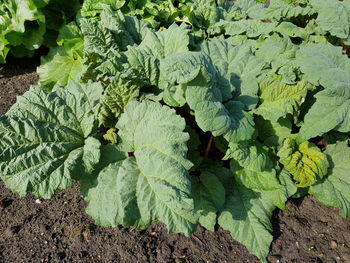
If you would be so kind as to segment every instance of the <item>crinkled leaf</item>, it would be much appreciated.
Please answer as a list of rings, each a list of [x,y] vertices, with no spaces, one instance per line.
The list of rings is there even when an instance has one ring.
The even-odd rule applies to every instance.
[[[220,226],[229,231],[234,239],[245,245],[249,251],[254,254],[263,262],[267,262],[266,258],[269,252],[270,245],[273,239],[272,232],[272,226],[270,220],[273,211],[277,205],[283,205],[286,200],[286,196],[283,197],[283,190],[263,191],[251,190],[237,183],[235,183],[227,196],[225,207],[218,220]]]
[[[82,32],[84,36],[84,52],[88,54],[90,53],[94,53],[102,57],[107,56],[111,52],[116,52],[119,48],[114,38],[112,33],[99,22],[86,19],[81,19],[80,22]]]
[[[335,90],[329,90],[327,89],[320,92],[315,95],[316,101],[309,110],[305,116],[303,125],[301,127],[299,134],[299,141],[307,140],[307,139],[321,135],[333,129],[342,132],[350,132],[350,90],[340,89]]]
[[[97,186],[89,190],[88,198],[89,202],[86,212],[91,215],[97,224],[103,226],[116,226],[120,224],[142,228],[147,226],[147,222],[142,222],[140,212],[137,203],[137,197],[136,188],[139,175],[140,172],[134,159],[125,159],[109,165],[100,172],[97,181]]]
[[[221,103],[222,99],[220,91],[214,87],[209,86],[203,82],[198,84],[193,81],[194,86],[188,86],[186,93],[186,100],[191,109],[194,110],[197,123],[200,128],[205,131],[210,131],[215,136],[223,135],[227,141],[237,141],[251,139],[254,132],[254,123],[252,117],[244,111],[244,104],[238,101],[231,101],[225,104]]]
[[[282,170],[279,174],[278,178],[279,178],[280,183],[284,186],[285,192],[286,197],[288,198],[292,196],[296,193],[298,189],[295,185],[290,175],[286,170]]]
[[[275,21],[265,22],[259,20],[247,19],[248,20],[228,21],[222,20],[214,25],[211,29],[211,34],[218,34],[223,32],[227,35],[232,36],[244,34],[248,37],[253,38],[260,37],[258,36],[268,34],[273,31],[277,24]]]
[[[238,162],[244,169],[256,172],[271,171],[273,165],[271,160],[268,154],[268,148],[263,146],[259,142],[254,143],[250,141],[242,141],[237,143],[229,143],[229,148],[225,156],[225,159],[229,159],[231,158]]]
[[[262,116],[266,119],[271,121],[276,122],[281,118],[286,117],[288,113],[296,117],[299,113],[299,108],[301,104],[305,99],[308,90],[312,88],[312,85],[305,81],[300,81],[295,84],[290,85],[283,82],[279,80],[274,78],[266,77],[259,83],[260,89],[260,96],[259,96],[261,103],[254,113]]]
[[[231,160],[230,167],[231,171],[235,174],[235,178],[237,182],[250,189],[263,190],[267,191],[271,190],[275,190],[281,188],[281,186],[277,177],[276,170],[271,168],[270,171],[265,171],[257,172],[245,167],[244,168],[238,164],[238,162]]]
[[[194,80],[200,73],[201,69],[203,69],[202,76],[200,77],[204,77],[198,80],[209,83],[211,80],[216,78],[217,72],[210,60],[208,56],[201,52],[194,52],[186,51],[171,55],[160,61],[161,81],[160,85],[162,89],[166,89],[170,86],[175,86],[176,84],[180,84],[184,85]]]
[[[193,2],[191,9],[193,10],[193,14],[190,14],[189,17],[190,23],[196,27],[197,28],[207,28],[216,22],[219,21],[222,16],[222,9],[218,7],[218,6],[215,1],[199,0],[194,0],[190,2]]]
[[[329,164],[325,154],[320,151],[316,146],[306,141],[298,145],[293,139],[287,138],[284,143],[283,147],[279,150],[278,155],[280,158],[280,163],[284,165],[284,169],[292,175],[297,187],[305,187],[313,185],[317,180],[321,179],[326,175]]]
[[[314,14],[315,12],[312,8],[308,6],[306,7],[296,6],[290,5],[283,0],[270,0],[270,4],[268,8],[265,13],[264,18],[267,19],[274,19],[278,20],[283,19],[296,17],[301,16],[309,16]]]
[[[321,85],[328,89],[337,89],[339,88],[350,89],[350,59],[344,54],[343,54],[340,47],[335,47],[328,43],[319,43],[317,44],[310,44],[300,47],[296,54],[296,62],[300,67],[301,71],[305,74],[306,79],[315,85]]]
[[[94,169],[92,172],[83,177],[79,178],[80,184],[80,191],[87,201],[89,201],[89,195],[88,197],[89,192],[92,188],[96,187],[98,183],[97,180],[99,173],[108,166],[117,162],[124,160],[128,155],[128,153],[122,151],[122,147],[120,145],[112,144],[105,144],[107,145],[102,144],[99,148],[100,148],[100,159],[98,163],[93,167]]]
[[[112,32],[116,42],[121,50],[126,50],[128,46],[135,44],[140,44],[150,30],[149,29],[147,24],[140,20],[135,17],[129,16],[124,15],[120,10],[116,12],[112,11],[111,6],[106,6],[101,14],[101,21],[100,23],[102,27]]]
[[[340,211],[340,215],[346,218],[350,218],[350,173],[349,175],[350,167],[350,147],[349,149],[348,144],[345,140],[344,142],[339,142],[333,145],[328,145],[325,154],[327,155],[330,165],[328,172],[328,176],[322,181],[312,186],[310,192],[316,196],[320,201],[327,205],[336,207],[341,209]]]
[[[52,89],[55,85],[59,86],[63,86],[70,85],[73,81],[77,81],[81,77],[83,69],[83,58],[76,54],[69,54],[64,47],[57,47],[51,50],[47,57],[41,57],[41,65],[37,68],[37,72],[40,77],[40,83],[48,90]]]
[[[294,62],[295,58],[295,53],[297,49],[296,45],[291,42],[290,38],[285,36],[281,38],[278,34],[274,34],[263,42],[259,47],[259,50],[256,51],[256,56],[266,62],[272,70],[272,72],[277,73],[283,78],[283,81],[289,84],[295,84],[297,77],[297,67]]]
[[[178,83],[186,86],[185,93],[185,99],[190,108],[194,111],[197,124],[204,131],[210,131],[215,136],[224,135],[228,141],[237,141],[251,138],[254,132],[254,125],[252,117],[244,111],[244,104],[238,101],[230,101],[224,104],[222,103],[223,99],[222,93],[218,83],[218,73],[216,69],[212,64],[208,56],[201,52],[186,52],[176,55],[170,56],[165,60],[161,62],[162,81],[163,85],[174,85]]]
[[[60,28],[58,37],[57,38],[57,44],[60,46],[64,45],[63,44],[67,45],[67,42],[71,43],[72,42],[75,44],[76,43],[83,42],[83,36],[79,26],[77,22],[74,21],[68,24],[67,24]],[[73,44],[70,44],[70,45],[71,46]]]
[[[182,232],[188,235],[194,231],[197,219],[194,213],[194,206],[191,189],[191,183],[188,177],[188,171],[192,165],[186,158],[187,152],[187,147],[186,143],[189,138],[188,134],[183,132],[186,122],[171,109],[154,102],[145,101],[141,102],[130,102],[126,107],[117,124],[119,135],[123,143],[128,146],[128,151],[133,151],[135,156],[123,161],[123,165],[132,166],[132,183],[125,182],[128,188],[123,187],[123,195],[129,200],[136,200],[138,209],[140,213],[142,225],[148,225],[154,221],[160,221],[166,224],[170,232]],[[124,223],[120,220],[128,207],[121,205],[118,210],[119,203],[114,201],[116,189],[103,196],[104,199],[112,200],[113,204],[107,217],[115,220],[112,225]],[[112,176],[123,179],[123,175],[119,176],[119,171],[114,167],[112,172],[110,168],[107,173],[103,172],[99,178],[107,182],[113,178],[105,179]],[[105,213],[98,205],[94,205],[95,208],[89,210],[95,217]],[[99,191],[93,191],[89,198],[95,202],[99,202]],[[130,212],[136,213],[134,202]]]
[[[316,29],[311,26],[312,24],[313,23],[306,24],[308,25],[304,28],[300,27],[296,25],[291,22],[283,21],[274,29],[274,32],[277,32],[283,35],[295,38],[298,37],[304,39],[308,39],[312,37],[312,34],[314,34],[316,30]]]
[[[160,74],[160,69],[159,60],[153,56],[151,51],[138,48],[139,47],[130,47],[127,52],[125,52],[128,62],[128,66],[133,69],[136,73],[138,78],[144,82],[144,85],[152,86],[158,86],[159,82]]]
[[[85,144],[83,150],[83,155],[82,159],[86,167],[88,173],[90,173],[94,170],[95,166],[99,163],[101,155],[100,148],[101,144],[100,141],[95,138],[91,137],[89,137],[85,140]]]
[[[242,101],[249,108],[257,103],[257,91],[258,93],[257,77],[265,64],[254,56],[249,46],[242,46],[234,47],[227,42],[227,40],[216,38],[214,38],[209,41],[205,41],[202,45],[202,49],[211,59],[214,65],[217,67],[220,74],[219,85],[222,92],[223,98],[225,101],[232,98],[232,93],[234,93],[238,100]]]
[[[87,95],[76,87],[58,90],[57,92],[47,94],[40,88],[34,87],[21,97],[5,116],[0,117],[1,149],[1,177],[9,188],[23,196],[28,191],[32,192],[39,197],[48,198],[52,196],[56,190],[63,189],[70,185],[73,177],[78,178],[84,176],[83,160],[88,168],[97,161],[96,154],[91,155],[91,139],[84,140],[93,131],[95,118],[92,105]]]
[[[125,107],[129,102],[137,99],[139,95],[139,87],[131,80],[129,80],[120,75],[120,76],[114,79],[106,88],[103,96],[102,101],[101,109],[99,115],[99,119],[101,124],[105,125],[105,127],[113,127],[120,115],[124,110]]]
[[[168,28],[162,31],[154,32],[149,30],[148,32],[138,48],[149,50],[153,55],[159,59],[164,58],[170,55],[178,52],[187,51],[190,41],[188,29],[187,29],[185,23],[180,26],[173,24]]]
[[[266,10],[265,5],[255,0],[237,0],[232,7],[233,10],[235,7],[238,8],[241,14],[239,15],[242,17],[247,17],[255,19],[261,18],[265,12]]]
[[[335,0],[310,0],[310,3],[315,11],[317,12],[317,17],[316,22],[324,31],[329,32],[333,35],[342,38],[347,38],[349,35],[350,25],[349,27],[350,21],[350,6],[345,4],[341,1]]]

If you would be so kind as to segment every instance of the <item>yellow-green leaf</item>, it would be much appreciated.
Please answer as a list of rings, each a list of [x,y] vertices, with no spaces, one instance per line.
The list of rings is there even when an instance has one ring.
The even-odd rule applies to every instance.
[[[280,163],[284,165],[285,170],[286,170],[292,175],[295,182],[296,186],[301,187],[307,187],[313,185],[317,180],[322,178],[326,175],[329,164],[325,154],[324,154],[314,145],[306,141],[297,146],[296,142],[292,138],[287,138],[284,143],[281,149],[279,150],[278,155],[280,158]]]

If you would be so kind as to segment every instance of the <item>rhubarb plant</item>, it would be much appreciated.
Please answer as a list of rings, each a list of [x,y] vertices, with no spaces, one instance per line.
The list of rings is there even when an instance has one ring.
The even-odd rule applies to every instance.
[[[190,236],[200,225],[214,232],[216,224],[231,232],[232,237],[243,244],[264,263],[273,237],[270,219],[275,208],[284,209],[287,198],[313,193],[322,203],[339,208],[342,217],[349,217],[350,155],[349,139],[350,129],[349,103],[350,95],[350,61],[348,55],[349,23],[344,23],[350,13],[349,1],[294,1],[271,0],[269,5],[251,0],[238,0],[231,4],[224,1],[206,1],[210,9],[191,12],[187,19],[159,20],[156,14],[152,19],[153,23],[130,1],[120,1],[119,5],[107,5],[109,1],[97,4],[92,1],[85,1],[80,19],[64,27],[60,32],[58,49],[45,58],[38,70],[41,77],[41,87],[31,87],[0,120],[0,177],[8,188],[22,196],[29,192],[43,198],[49,198],[58,190],[69,187],[75,179],[80,182],[81,192],[88,202],[86,211],[98,225],[107,226],[121,225],[143,229],[156,221],[164,223],[170,232],[180,232]],[[338,7],[331,16],[325,13],[331,2]],[[178,4],[193,6],[201,1],[178,1]],[[191,21],[203,21],[199,25]]]

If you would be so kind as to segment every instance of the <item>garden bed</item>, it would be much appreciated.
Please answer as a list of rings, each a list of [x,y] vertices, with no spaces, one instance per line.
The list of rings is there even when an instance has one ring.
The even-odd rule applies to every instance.
[[[20,198],[7,189],[0,182],[0,262],[144,262],[259,262],[256,257],[248,253],[244,246],[233,240],[229,233],[220,228],[213,233],[200,228],[192,237],[188,238],[181,234],[167,234],[166,228],[161,224],[154,224],[146,230],[137,230],[123,227],[113,228],[96,227],[92,220],[83,211],[86,205],[79,193],[78,186],[57,193],[53,199],[47,200],[40,200],[29,194],[24,198]],[[337,209],[325,206],[312,197],[308,196],[302,199],[295,199],[287,203],[285,212],[275,211],[273,219],[274,237],[269,257],[269,262],[350,262],[350,221],[340,217]],[[35,70],[39,62],[37,58],[27,60],[8,60],[7,65],[0,67],[0,113],[4,114],[11,104],[15,103],[15,96],[21,94],[38,80]]]

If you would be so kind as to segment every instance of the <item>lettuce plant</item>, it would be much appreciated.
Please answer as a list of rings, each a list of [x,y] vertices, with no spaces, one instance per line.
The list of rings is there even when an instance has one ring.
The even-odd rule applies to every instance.
[[[340,215],[350,217],[350,159],[349,136],[350,62],[348,54],[349,23],[340,23],[337,19],[346,19],[350,9],[347,1],[293,1],[271,0],[269,7],[252,0],[239,0],[231,4],[209,1],[218,17],[207,14],[208,24],[202,27],[180,22],[159,28],[137,17],[128,15],[107,5],[99,5],[100,15],[82,18],[61,30],[59,38],[61,44],[60,51],[39,68],[43,87],[33,87],[19,99],[6,115],[0,117],[0,175],[6,186],[23,197],[29,191],[42,198],[50,198],[57,190],[67,188],[76,180],[80,182],[81,192],[89,203],[86,210],[98,225],[107,226],[121,225],[139,228],[144,228],[156,221],[165,223],[170,232],[180,232],[189,235],[200,225],[214,232],[216,224],[227,230],[264,263],[268,254],[272,236],[271,216],[275,208],[283,209],[288,198],[309,193],[328,205],[340,208]],[[58,60],[72,59],[80,64],[71,71],[63,61],[61,71]],[[328,16],[325,11],[330,3],[337,6],[336,15]]]
[[[0,63],[5,63],[6,57],[9,51],[17,57],[32,56],[35,49],[37,49],[43,44],[49,47],[55,45],[58,32],[61,26],[75,18],[76,13],[80,7],[80,0],[71,0],[73,1],[64,0],[2,0],[0,7]]]

